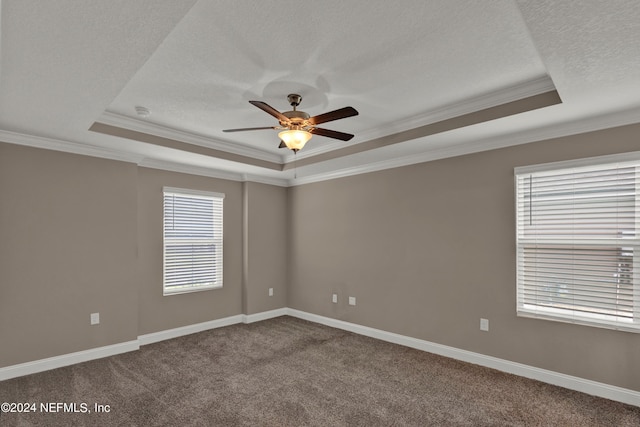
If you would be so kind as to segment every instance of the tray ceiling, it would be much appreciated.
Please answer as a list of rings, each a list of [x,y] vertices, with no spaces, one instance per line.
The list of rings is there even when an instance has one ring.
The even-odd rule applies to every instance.
[[[616,1],[615,8],[603,2],[450,1],[350,2],[272,1],[160,1],[154,0],[94,2],[2,0],[0,36],[0,140],[133,161],[142,165],[223,177],[290,185],[542,139],[573,132],[637,122],[640,109],[639,61],[640,13],[634,1]],[[298,109],[313,115],[351,105],[361,114],[321,126],[356,135],[348,143],[316,135],[298,155],[280,148],[276,130],[224,133],[222,129],[277,125],[276,119],[248,103],[249,99],[263,101],[282,112],[290,109],[285,96],[297,92],[304,98]],[[151,112],[146,118],[135,113],[141,105]]]

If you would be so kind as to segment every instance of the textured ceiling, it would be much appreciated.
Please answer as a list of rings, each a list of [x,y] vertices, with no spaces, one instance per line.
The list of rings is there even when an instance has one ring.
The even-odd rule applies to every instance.
[[[205,1],[74,1],[2,0],[0,36],[0,140],[133,161],[140,165],[288,185],[542,139],[573,132],[637,122],[640,109],[640,9],[635,1],[602,2],[598,1],[408,1]],[[279,140],[275,130],[223,134],[222,129],[277,125],[276,119],[248,103],[251,99],[265,102],[280,111],[290,110],[285,97],[291,92],[303,95],[299,109],[314,115],[347,106],[356,108],[360,115],[321,125],[325,128],[356,134],[348,143],[316,135],[295,158],[290,150],[278,149]],[[152,112],[148,117],[137,116],[135,106],[144,106]]]

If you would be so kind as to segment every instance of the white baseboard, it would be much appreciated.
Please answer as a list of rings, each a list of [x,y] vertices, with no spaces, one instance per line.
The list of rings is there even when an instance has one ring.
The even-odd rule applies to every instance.
[[[106,357],[137,350],[140,346],[216,328],[245,322],[245,315],[241,314],[224,318],[153,333],[141,335],[137,340],[77,352],[0,368],[0,381],[41,372],[62,367]]]
[[[0,368],[0,381],[101,358],[136,350],[141,346],[194,333],[240,323],[247,324],[287,315],[366,336],[490,368],[593,395],[640,407],[640,392],[509,361],[394,333],[289,308],[282,308],[249,315],[241,314],[196,324],[139,336],[137,340],[112,345]]]
[[[244,319],[244,315],[240,314],[223,318],[186,326],[171,329],[158,332],[141,335],[137,338],[141,346],[146,345],[165,340],[179,337],[208,330],[240,323],[243,323]]]
[[[219,319],[138,336],[137,340],[76,352],[0,368],[0,381],[41,372],[88,361],[137,350],[141,346],[221,327],[242,323],[247,324],[285,315],[287,314],[287,307],[274,310],[248,315],[241,314]]]
[[[601,397],[640,407],[640,392],[581,378],[530,366],[435,343],[335,319],[293,309],[287,309],[287,315],[362,335],[405,346],[494,369],[592,395]]]
[[[97,359],[137,350],[139,349],[139,344],[138,340],[135,340],[126,342],[57,356],[0,368],[0,381],[45,371]]]
[[[281,308],[277,309],[259,313],[248,315],[243,315],[243,323],[247,324],[265,320],[286,315],[288,314],[289,308]]]

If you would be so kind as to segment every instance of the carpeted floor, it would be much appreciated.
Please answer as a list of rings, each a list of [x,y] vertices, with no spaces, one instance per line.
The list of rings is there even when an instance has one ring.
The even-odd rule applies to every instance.
[[[145,346],[139,351],[0,382],[0,402],[36,403],[36,413],[0,413],[1,426],[375,426],[640,426],[640,408],[586,395],[557,387],[285,316],[249,325],[234,325]],[[110,412],[96,412],[95,404],[104,405]],[[57,411],[43,412],[42,404]]]

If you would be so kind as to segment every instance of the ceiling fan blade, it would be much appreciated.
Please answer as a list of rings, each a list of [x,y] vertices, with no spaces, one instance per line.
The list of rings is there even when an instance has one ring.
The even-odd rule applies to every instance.
[[[310,133],[331,138],[347,141],[353,138],[355,135],[342,132],[331,130],[319,128],[314,128],[309,131]]]
[[[280,144],[279,144],[278,148],[287,148],[287,147],[284,141],[281,140]]]
[[[277,110],[265,103],[260,101],[249,101],[251,104],[259,108],[278,119],[280,121],[288,121],[289,119]]]
[[[358,115],[358,111],[351,107],[345,107],[340,109],[329,112],[312,117],[308,121],[313,125],[319,124],[327,122],[345,118]]]
[[[257,127],[247,128],[227,129],[223,130],[223,132],[231,132],[248,131],[259,130],[272,129],[276,129],[276,127],[270,126],[268,127]]]

